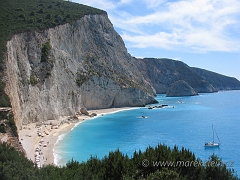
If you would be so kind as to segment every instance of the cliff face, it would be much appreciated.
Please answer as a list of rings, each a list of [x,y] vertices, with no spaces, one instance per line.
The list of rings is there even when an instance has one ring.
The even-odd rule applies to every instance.
[[[184,90],[184,84],[180,83],[174,84],[178,81],[182,80],[188,84],[196,93],[210,93],[215,92],[221,90],[240,90],[240,82],[235,78],[230,77],[209,71],[203,69],[190,67],[186,64],[180,61],[173,60],[169,59],[160,59],[150,58],[138,59],[134,58],[133,60],[143,75],[155,89],[157,93],[167,93],[174,89],[174,91],[177,96],[182,95],[183,97],[186,93],[180,89],[183,88]],[[179,93],[175,91],[179,89]]]
[[[15,35],[11,40],[7,42],[6,65],[6,73],[7,81],[5,89],[10,98],[15,116],[15,120],[18,126],[35,121],[43,121],[49,119],[55,119],[62,115],[71,115],[80,110],[81,106],[89,109],[113,107],[126,106],[143,106],[146,104],[154,102],[155,91],[145,79],[132,60],[131,62],[132,57],[128,54],[121,37],[116,33],[106,15],[86,15],[75,23],[58,26],[54,28],[39,32],[28,32]]]
[[[235,78],[226,76],[216,73],[206,70],[198,68],[191,68],[200,75],[207,81],[213,85],[217,90],[239,90],[240,88],[240,82]]]
[[[193,96],[198,95],[191,86],[184,81],[183,80],[179,80],[172,84],[170,88],[169,88],[167,93],[166,96],[169,97],[186,96]]]
[[[139,68],[142,72],[144,76],[156,90],[157,93],[167,93],[172,84],[180,80],[183,80],[189,85],[198,93],[209,93],[217,91],[217,89],[205,79],[190,67],[184,63],[183,62],[169,59],[168,59],[143,58],[145,59],[134,59],[135,63],[137,64]]]

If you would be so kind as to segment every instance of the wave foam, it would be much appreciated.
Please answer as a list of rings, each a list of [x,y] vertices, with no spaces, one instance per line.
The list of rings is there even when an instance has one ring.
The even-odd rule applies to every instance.
[[[53,149],[54,163],[55,165],[60,166],[60,164],[59,163],[62,158],[63,157],[58,154],[54,152],[56,151],[54,150]]]

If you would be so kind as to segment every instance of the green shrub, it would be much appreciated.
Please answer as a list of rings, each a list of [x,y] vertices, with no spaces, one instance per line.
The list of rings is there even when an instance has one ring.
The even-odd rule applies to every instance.
[[[26,17],[25,14],[20,14],[19,17],[24,19],[25,21]]]
[[[179,180],[179,174],[175,171],[170,170],[165,168],[163,168],[162,171],[157,170],[157,171],[153,173],[148,176],[148,180]]]
[[[18,137],[18,135],[17,128],[15,123],[13,114],[9,114],[8,121],[10,127],[12,131],[14,136],[17,137]]]
[[[8,116],[8,112],[1,111],[0,114],[0,120],[7,119],[8,118],[7,114]]]
[[[35,21],[35,19],[31,18],[33,19],[29,19],[28,22],[30,23],[34,23]]]
[[[0,107],[11,107],[11,103],[9,97],[5,94],[4,90],[0,96]]]
[[[37,12],[43,14],[44,13],[44,9],[41,9]]]
[[[78,86],[81,86],[83,83],[89,79],[89,76],[85,75],[78,74],[77,76],[76,83]]]
[[[36,13],[37,12],[33,11],[30,13],[30,16],[34,16]]]
[[[49,13],[46,17],[46,19],[52,19],[52,15],[50,14]]]
[[[37,84],[38,82],[38,80],[36,76],[32,75],[30,77],[30,84],[33,86]]]
[[[37,22],[39,23],[43,22],[43,19],[38,19]]]
[[[70,18],[71,16],[72,15],[68,14],[67,13],[66,18]]]
[[[0,127],[0,133],[6,133],[5,127],[4,124],[1,124]]]
[[[24,11],[24,9],[22,8],[19,8],[15,9],[15,11]]]
[[[0,92],[4,91],[5,83],[1,82],[0,83]]]
[[[41,58],[41,62],[47,62],[48,61],[48,57],[50,52],[51,46],[50,47],[50,42],[49,41],[47,42],[43,45],[41,52],[42,52]]]

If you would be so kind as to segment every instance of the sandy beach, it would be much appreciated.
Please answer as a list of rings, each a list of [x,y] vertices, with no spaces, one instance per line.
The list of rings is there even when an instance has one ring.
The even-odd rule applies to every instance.
[[[92,118],[92,117],[84,115],[78,115],[74,118],[68,116],[62,117],[56,120],[49,120],[42,123],[32,123],[27,125],[23,125],[21,130],[19,130],[19,139],[22,144],[24,149],[25,149],[27,158],[31,160],[36,163],[37,163],[38,167],[42,167],[44,165],[50,164],[54,164],[54,157],[53,152],[54,146],[57,141],[59,136],[66,133],[70,132],[71,130],[76,124]],[[94,113],[98,115],[96,116],[101,116],[107,114],[116,112],[133,108],[125,107],[123,108],[114,108],[95,110],[88,111],[90,115]]]

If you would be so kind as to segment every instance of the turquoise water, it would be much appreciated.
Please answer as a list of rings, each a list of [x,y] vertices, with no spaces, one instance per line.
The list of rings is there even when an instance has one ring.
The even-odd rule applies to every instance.
[[[202,94],[192,97],[165,97],[165,95],[158,95],[156,98],[160,104],[167,104],[170,106],[159,109],[155,109],[139,108],[115,113],[102,116],[83,122],[76,127],[69,133],[61,137],[55,146],[54,152],[56,153],[55,159],[59,165],[62,165],[72,158],[79,161],[86,161],[91,155],[101,158],[108,154],[109,151],[113,151],[118,148],[123,152],[131,156],[135,150],[143,150],[149,146],[155,146],[159,143],[165,144],[171,147],[175,145],[181,148],[183,146],[194,152],[196,156],[201,158],[203,161],[208,159],[213,153],[222,158],[223,162],[228,163],[234,162],[232,166],[240,174],[240,132],[240,91],[226,91],[216,93],[206,94]],[[221,142],[220,148],[205,148],[204,143],[212,140],[212,125],[213,123]],[[148,118],[141,118],[145,116]]]

